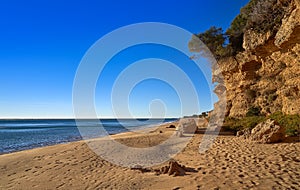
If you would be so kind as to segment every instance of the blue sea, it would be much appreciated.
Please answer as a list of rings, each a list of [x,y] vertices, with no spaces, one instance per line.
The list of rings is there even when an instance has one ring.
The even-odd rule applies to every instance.
[[[23,120],[0,120],[0,154],[35,148],[45,146],[75,141],[82,140],[82,137],[77,127],[74,119],[27,119]],[[106,131],[110,134],[115,134],[125,132],[132,129],[140,129],[151,126],[159,124],[163,122],[170,122],[177,119],[150,119],[123,119],[119,120],[115,119],[99,119],[101,120],[80,120],[80,126],[88,127],[92,128],[95,127],[99,127],[99,121]],[[93,138],[101,136],[105,136],[105,134],[97,134],[91,133],[85,138]],[[141,127],[141,123],[143,124]]]

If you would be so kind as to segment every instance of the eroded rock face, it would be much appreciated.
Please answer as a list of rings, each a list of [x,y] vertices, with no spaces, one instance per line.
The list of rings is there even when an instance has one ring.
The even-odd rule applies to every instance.
[[[244,35],[243,48],[246,50],[253,50],[259,46],[263,45],[269,40],[271,36],[271,32],[268,32],[264,34],[258,33],[252,30],[247,30]]]
[[[297,0],[291,0],[288,13],[283,17],[281,25],[276,34],[272,35],[268,32],[264,34],[257,34],[253,31],[246,31],[244,37],[244,45],[245,51],[240,53],[233,57],[223,59],[218,62],[219,69],[213,69],[213,81],[216,82],[224,81],[223,85],[216,87],[215,93],[219,96],[226,90],[226,97],[227,101],[226,110],[226,116],[237,117],[241,117],[245,116],[249,108],[255,106],[260,106],[262,113],[267,115],[279,111],[288,114],[300,114],[300,2]],[[219,76],[222,74],[223,78]]]
[[[300,39],[300,36],[298,32],[300,23],[300,11],[299,6],[300,8],[300,1],[298,0],[296,0],[292,2],[290,8],[290,15],[283,18],[282,23],[282,24],[275,37],[275,41],[274,44],[278,47],[279,47],[288,41],[289,41],[290,38],[296,38],[299,43]],[[295,7],[297,8],[292,8]]]
[[[260,143],[276,143],[281,141],[284,140],[285,136],[285,131],[284,127],[279,126],[274,120],[268,119],[268,120],[259,124],[254,128],[251,131],[251,133],[249,137],[250,140]]]

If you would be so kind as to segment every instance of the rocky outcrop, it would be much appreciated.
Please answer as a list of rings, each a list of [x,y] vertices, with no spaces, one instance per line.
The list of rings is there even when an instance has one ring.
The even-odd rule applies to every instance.
[[[285,128],[278,125],[274,120],[268,119],[268,120],[259,124],[254,128],[251,131],[250,140],[261,143],[276,143],[282,141],[285,137]]]
[[[285,137],[285,128],[278,125],[274,120],[268,119],[268,120],[263,122],[259,124],[254,128],[252,130],[248,129],[243,130],[238,132],[237,136],[245,138],[258,143],[275,143],[283,141]]]
[[[222,59],[218,63],[218,69],[213,69],[213,81],[221,83],[215,88],[215,93],[220,97],[226,90],[226,115],[233,117],[244,117],[250,107],[257,106],[261,108],[261,112],[267,115],[279,111],[288,114],[300,114],[300,21],[300,4],[298,0],[289,0],[291,1],[278,0],[278,3],[288,2],[288,10],[283,17],[280,28],[274,32],[259,33],[252,30],[248,30],[244,32],[244,40],[243,47],[245,51],[238,53],[236,56]]]

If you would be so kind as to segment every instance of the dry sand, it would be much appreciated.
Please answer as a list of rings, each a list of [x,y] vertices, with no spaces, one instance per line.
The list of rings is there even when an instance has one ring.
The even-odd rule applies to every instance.
[[[83,141],[40,148],[2,155],[0,155],[0,189],[300,189],[300,143],[257,144],[232,136],[227,136],[219,135],[211,149],[201,155],[197,150],[203,134],[195,134],[193,138],[188,145],[182,152],[175,156],[175,160],[179,163],[195,170],[188,172],[183,176],[179,176],[175,177],[164,174],[158,176],[151,172],[143,173],[139,171],[114,165],[104,160],[93,152]],[[174,133],[174,129],[166,129],[165,125],[148,134],[142,134],[128,133],[116,135],[113,137],[124,144],[136,147],[143,147],[152,146],[163,141]],[[165,163],[152,168],[158,168],[167,164]]]

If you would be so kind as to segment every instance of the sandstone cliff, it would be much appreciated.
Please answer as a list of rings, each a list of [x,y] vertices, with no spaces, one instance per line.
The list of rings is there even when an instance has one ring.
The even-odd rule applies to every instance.
[[[224,85],[219,84],[214,90],[220,98],[226,89],[227,102],[226,109],[226,116],[239,117],[245,116],[250,107],[256,106],[261,108],[261,112],[267,115],[279,111],[288,114],[300,114],[300,0],[289,0],[291,1],[278,0],[277,3],[287,2],[288,10],[281,20],[279,28],[274,32],[259,33],[251,29],[249,29],[243,33],[243,47],[245,51],[241,52],[234,56],[222,59],[218,61],[219,69],[213,69],[213,80],[216,82],[223,82],[219,80],[223,80]],[[219,74],[223,74],[223,79],[219,78]],[[221,107],[217,103],[215,107]]]

